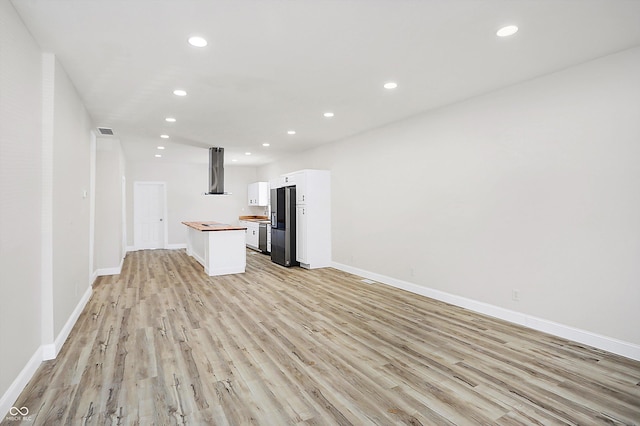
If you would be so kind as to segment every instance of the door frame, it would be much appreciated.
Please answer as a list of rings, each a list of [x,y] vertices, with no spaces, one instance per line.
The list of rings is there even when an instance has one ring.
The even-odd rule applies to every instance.
[[[167,205],[166,182],[162,181],[134,181],[133,188],[133,228],[134,250],[141,250],[138,234],[136,231],[138,216],[136,210],[136,197],[138,197],[139,188],[142,186],[154,185],[161,186],[161,190],[163,195],[163,205],[162,209],[163,219],[162,218],[163,226],[163,230],[162,247],[157,248],[167,249],[168,245],[168,221],[166,220],[167,216]]]

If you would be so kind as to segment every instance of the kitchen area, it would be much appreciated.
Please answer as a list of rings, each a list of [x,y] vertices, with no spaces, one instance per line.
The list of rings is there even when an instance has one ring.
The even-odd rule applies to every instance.
[[[285,267],[298,266],[309,269],[328,267],[331,262],[331,245],[330,172],[325,170],[314,170],[306,169],[285,174],[267,182],[255,182],[248,185],[247,192],[247,203],[249,207],[264,207],[264,215],[244,215],[239,217],[238,225],[246,228],[246,247],[270,256],[273,262]]]
[[[264,207],[264,215],[243,215],[239,217],[239,225],[246,228],[246,247],[267,254],[271,252],[271,238],[269,209],[270,211],[270,195],[269,182],[255,182],[247,185],[247,203],[248,207]]]
[[[330,171],[306,169],[284,174],[268,181],[250,182],[247,186],[246,211],[239,215],[236,224],[232,221],[216,222],[216,216],[200,221],[181,221],[187,228],[187,253],[202,265],[206,274],[211,276],[245,273],[247,249],[271,258],[273,263],[286,267],[299,267],[312,269],[331,266],[331,228]],[[222,202],[231,194],[224,189],[223,149],[215,148],[210,151],[209,191],[203,195],[210,195]]]

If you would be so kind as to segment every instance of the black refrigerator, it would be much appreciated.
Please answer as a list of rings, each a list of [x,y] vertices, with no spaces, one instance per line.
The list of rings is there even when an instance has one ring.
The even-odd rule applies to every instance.
[[[271,189],[271,257],[272,261],[286,267],[298,265],[296,261],[296,186],[288,186],[279,188]]]

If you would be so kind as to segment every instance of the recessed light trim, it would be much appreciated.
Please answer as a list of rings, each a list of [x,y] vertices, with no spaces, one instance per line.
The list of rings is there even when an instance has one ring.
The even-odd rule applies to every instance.
[[[326,112],[322,115],[326,118],[332,118],[334,117],[334,113],[332,112]]]
[[[172,117],[166,117],[165,120],[166,122],[175,123],[177,121],[176,118]]]
[[[177,96],[183,97],[187,95],[187,92],[185,90],[179,89],[177,89],[173,91],[173,94]]]
[[[518,27],[515,25],[510,25],[500,28],[495,34],[499,37],[507,37],[513,35],[518,31]]]
[[[383,85],[383,86],[385,89],[390,90],[397,88],[397,83],[393,82],[388,82]]]
[[[249,152],[245,152],[246,157],[247,156],[249,156],[253,153]]]
[[[193,46],[201,48],[207,46],[208,43],[207,40],[202,37],[198,36],[193,36],[188,39],[188,43]]]
[[[161,137],[159,138],[165,139],[169,139],[169,135],[165,134],[163,134],[159,136]]]
[[[163,156],[160,154],[155,154],[156,159],[157,158],[161,158]]]
[[[295,135],[296,133],[296,131],[294,130],[288,130],[287,133],[289,135]]]
[[[166,148],[163,146],[157,146],[157,149],[159,150],[163,150]]]
[[[268,147],[271,145],[268,143],[263,143],[262,146],[264,147]]]

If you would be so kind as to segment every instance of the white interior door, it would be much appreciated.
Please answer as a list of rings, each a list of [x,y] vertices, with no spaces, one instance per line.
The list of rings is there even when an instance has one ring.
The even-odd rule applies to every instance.
[[[166,225],[166,206],[165,199],[166,190],[164,182],[134,182],[134,244],[136,249],[153,249],[165,247]]]

